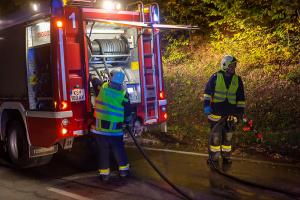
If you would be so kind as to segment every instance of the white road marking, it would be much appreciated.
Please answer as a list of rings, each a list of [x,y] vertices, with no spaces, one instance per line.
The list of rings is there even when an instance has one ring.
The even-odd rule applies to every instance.
[[[86,178],[91,178],[96,177],[96,175],[94,171],[86,173],[81,173],[69,176],[63,177],[64,180],[68,180],[69,181],[81,179]]]
[[[232,157],[233,160],[235,160],[251,162],[263,164],[266,164],[275,166],[292,167],[296,168],[300,168],[300,166],[294,165],[296,164],[283,163],[279,163],[268,161],[257,160],[244,158],[238,157]],[[197,156],[208,157],[208,154],[192,152],[181,151],[175,150],[165,149],[161,149],[146,147],[141,147],[145,150],[152,151],[156,151],[172,153],[182,154],[189,155],[193,155]],[[126,147],[133,148],[137,148],[134,146],[129,145]]]
[[[200,153],[192,152],[180,151],[176,150],[164,149],[160,149],[145,147],[143,147],[143,149],[148,150],[155,151],[159,151],[173,153],[183,154],[190,155],[203,156],[207,157],[208,155],[209,154]]]
[[[92,200],[92,199],[84,197],[83,196],[72,193],[66,191],[51,187],[48,187],[47,190],[48,190],[55,193],[65,196],[78,200]]]

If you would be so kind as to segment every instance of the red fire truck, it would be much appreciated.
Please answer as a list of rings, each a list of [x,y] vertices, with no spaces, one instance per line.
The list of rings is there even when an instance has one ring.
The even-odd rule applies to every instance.
[[[64,150],[72,148],[74,138],[89,133],[89,128],[93,120],[93,111],[94,97],[89,80],[89,75],[94,74],[102,80],[108,80],[110,71],[114,69],[122,70],[125,74],[126,78],[124,86],[129,94],[131,103],[136,113],[136,127],[146,127],[150,125],[160,125],[165,132],[167,115],[161,58],[159,28],[175,28],[173,27],[159,24],[159,5],[155,4],[145,5],[141,2],[134,3],[121,10],[122,6],[114,1],[97,2],[93,0],[43,0],[23,7],[18,12],[0,18],[0,111],[1,127],[0,138],[13,164],[20,166],[34,166],[44,164],[50,161],[52,155],[60,149]],[[186,28],[178,25],[176,28]]]

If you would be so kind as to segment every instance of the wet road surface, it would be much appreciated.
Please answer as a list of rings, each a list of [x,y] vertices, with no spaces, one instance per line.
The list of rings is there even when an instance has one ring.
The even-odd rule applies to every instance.
[[[151,168],[134,147],[128,147],[127,149],[131,167],[131,177],[125,180],[118,178],[117,174],[113,174],[110,183],[102,183],[96,175],[96,154],[94,150],[94,143],[89,140],[80,139],[75,143],[72,151],[57,154],[49,165],[40,167],[20,170],[11,168],[3,158],[0,163],[0,199],[33,200],[44,199],[55,200],[53,199],[66,200],[75,199],[80,200],[117,199],[168,200],[172,200],[183,199],[179,195],[170,188]],[[291,196],[246,185],[225,177],[217,173],[209,168],[206,163],[207,157],[201,154],[193,154],[178,152],[171,152],[152,149],[148,149],[146,152],[152,160],[163,173],[187,194],[194,199],[291,199],[300,199],[300,168],[292,165],[279,165],[266,162],[258,162],[250,160],[243,161],[239,160],[235,160],[230,168],[225,169],[227,173],[251,182],[299,194],[298,196]]]

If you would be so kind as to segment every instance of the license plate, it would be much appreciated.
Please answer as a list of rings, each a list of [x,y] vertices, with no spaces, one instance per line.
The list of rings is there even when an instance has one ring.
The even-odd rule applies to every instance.
[[[73,89],[71,92],[71,98],[70,96],[71,102],[85,101],[85,90],[83,89]]]

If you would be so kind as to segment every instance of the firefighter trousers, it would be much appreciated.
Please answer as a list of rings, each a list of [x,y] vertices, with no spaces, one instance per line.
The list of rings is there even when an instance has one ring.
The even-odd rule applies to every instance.
[[[112,154],[114,158],[118,165],[119,170],[122,171],[127,171],[129,170],[129,166],[127,156],[124,145],[123,136],[112,136],[96,135],[96,139],[99,156],[98,157],[98,165],[99,173],[102,175],[108,175],[110,172],[110,155]]]
[[[218,123],[213,121],[209,120],[211,126],[211,130],[209,138],[209,154],[210,158],[216,161],[219,159],[220,155],[221,155],[223,159],[229,159],[231,155],[231,152],[232,148],[231,143],[233,133],[228,126],[227,122],[217,125],[214,129],[214,126]]]

